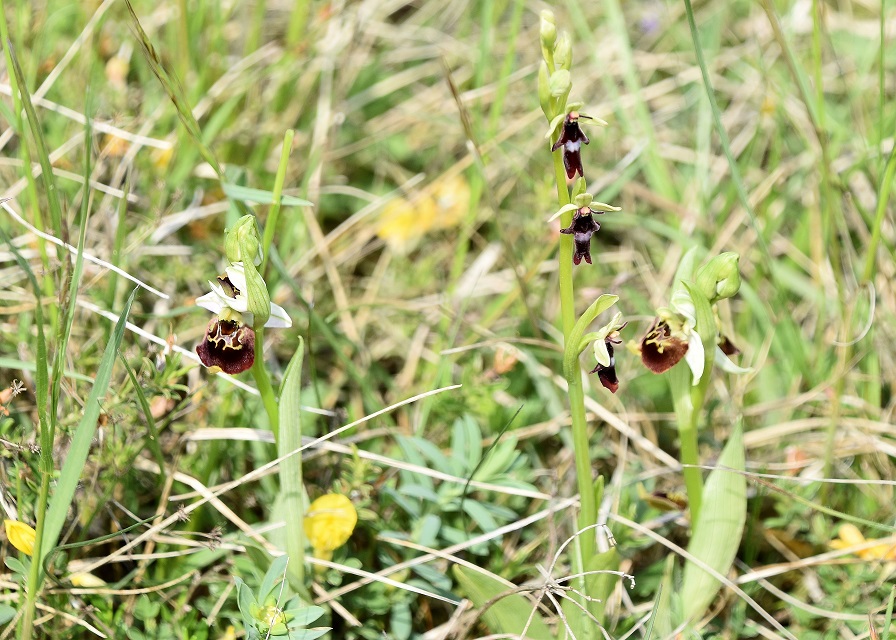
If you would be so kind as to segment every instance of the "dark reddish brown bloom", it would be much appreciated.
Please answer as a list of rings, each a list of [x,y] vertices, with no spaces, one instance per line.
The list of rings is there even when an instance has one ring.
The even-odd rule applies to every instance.
[[[597,373],[601,384],[610,391],[615,394],[619,387],[619,383],[615,367],[615,360],[613,344],[619,340],[607,339],[605,342],[610,358],[610,366],[605,366],[598,363],[596,367],[588,373]]]
[[[600,224],[593,218],[593,214],[602,214],[602,211],[595,211],[586,206],[579,208],[575,213],[571,225],[565,229],[561,229],[560,232],[566,234],[572,234],[574,242],[575,248],[573,259],[574,264],[579,265],[583,257],[588,264],[592,264],[590,252],[590,243],[592,235],[600,229]]]
[[[667,322],[657,318],[642,340],[640,346],[642,360],[646,367],[656,374],[663,373],[679,362],[685,355],[689,346],[687,340],[674,335]]]
[[[581,156],[581,143],[589,144],[590,140],[579,127],[579,117],[586,118],[588,116],[581,116],[577,111],[571,111],[564,120],[562,132],[559,138],[552,147],[552,152],[563,146],[563,160],[568,179],[573,179],[576,173],[584,178]]]
[[[255,356],[255,334],[251,328],[243,324],[233,321],[221,320],[215,316],[208,324],[205,338],[197,347],[197,352],[203,364],[207,367],[218,367],[226,373],[231,374],[237,374],[249,369],[253,365]]]

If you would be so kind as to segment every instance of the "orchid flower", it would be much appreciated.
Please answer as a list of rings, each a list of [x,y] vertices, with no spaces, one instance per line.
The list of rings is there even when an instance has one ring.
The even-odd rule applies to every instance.
[[[236,262],[225,269],[225,275],[217,277],[217,283],[209,281],[211,292],[196,299],[196,304],[218,315],[222,320],[239,320],[251,327],[255,316],[248,311],[247,282],[244,268],[242,262]],[[270,328],[291,328],[291,320],[283,308],[271,302],[270,307],[270,316],[264,326]]]

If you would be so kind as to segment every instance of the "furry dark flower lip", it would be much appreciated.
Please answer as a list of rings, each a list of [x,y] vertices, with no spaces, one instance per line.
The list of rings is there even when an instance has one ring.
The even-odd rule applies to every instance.
[[[687,353],[689,346],[688,341],[675,335],[667,322],[657,318],[642,339],[640,345],[640,349],[642,361],[647,368],[657,374],[663,373],[678,363]]]
[[[196,350],[203,364],[207,367],[218,367],[226,373],[233,375],[247,370],[252,367],[255,357],[255,332],[245,324],[230,320],[222,320],[216,317],[208,323],[205,337]]]
[[[581,156],[581,144],[590,144],[590,140],[579,126],[579,118],[589,118],[575,111],[571,111],[564,120],[561,135],[552,147],[552,153],[563,146],[563,160],[568,179],[572,179],[577,173],[584,178]]]
[[[588,207],[582,207],[577,210],[569,227],[560,230],[561,233],[573,235],[575,250],[573,258],[574,265],[578,265],[583,258],[588,264],[592,264],[590,249],[591,236],[600,229],[600,225],[593,217],[594,214],[601,214],[605,212],[592,210]]]

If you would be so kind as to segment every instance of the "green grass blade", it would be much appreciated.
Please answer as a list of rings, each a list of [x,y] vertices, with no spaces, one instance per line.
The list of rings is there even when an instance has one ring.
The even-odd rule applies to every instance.
[[[0,369],[7,369],[34,372],[37,373],[39,364],[35,362],[27,362],[13,358],[0,357]],[[69,370],[65,370],[63,374],[65,377],[78,381],[92,383],[94,378]],[[52,375],[52,369],[50,369],[48,374]]]
[[[84,413],[77,427],[67,456],[64,463],[46,518],[45,532],[40,555],[41,559],[56,545],[89,452],[90,446],[96,432],[101,406],[100,401],[104,397],[110,383],[113,366],[124,334],[126,321],[138,289],[134,289],[128,299],[107,345],[102,358],[93,387],[85,404]]]
[[[725,575],[731,567],[738,549],[746,521],[746,478],[743,474],[732,472],[727,469],[744,471],[745,461],[742,428],[739,424],[734,430],[718,461],[719,468],[711,472],[706,482],[703,497],[703,504],[698,521],[694,523],[694,534],[688,547],[690,553],[720,574]],[[695,620],[704,614],[721,586],[717,579],[690,561],[685,567],[681,595],[684,619]]]
[[[284,509],[283,515],[286,523],[286,552],[290,560],[287,571],[290,584],[300,594],[307,597],[304,585],[304,541],[303,522],[304,512],[302,468],[301,454],[295,454],[282,461],[279,469],[281,501]],[[301,378],[304,355],[304,341],[301,337],[283,378],[279,408],[279,423],[278,456],[283,456],[300,448],[302,444],[301,389]]]
[[[45,187],[54,235],[68,242],[67,232],[63,227],[63,217],[50,160],[50,153],[42,132],[42,128],[32,103],[25,79],[12,42],[8,40],[6,44],[22,103],[37,149],[38,160],[42,169],[41,179]]]
[[[199,125],[195,118],[187,100],[185,93],[177,78],[168,73],[163,64],[149,37],[143,29],[138,17],[130,1],[126,0],[126,5],[145,57],[155,75],[162,85],[174,105],[179,117],[200,153],[213,169],[221,181],[224,182],[224,173],[222,168],[207,145],[203,141]]]
[[[262,204],[277,204],[277,199],[273,191],[266,190],[247,187],[230,183],[222,183],[222,187],[226,195],[230,198],[244,202],[252,202]],[[287,206],[312,206],[312,202],[293,196],[285,195],[281,195],[279,199],[279,204]]]

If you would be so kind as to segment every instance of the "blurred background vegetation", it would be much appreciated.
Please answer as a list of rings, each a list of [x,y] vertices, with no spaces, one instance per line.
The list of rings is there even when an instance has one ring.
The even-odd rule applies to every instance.
[[[277,377],[303,335],[306,346],[304,404],[326,412],[306,415],[305,436],[317,436],[425,391],[462,384],[366,421],[305,456],[308,495],[347,493],[361,513],[358,527],[333,561],[372,573],[516,523],[520,525],[455,553],[517,584],[538,583],[558,546],[575,530],[574,507],[553,508],[575,493],[560,345],[553,171],[536,92],[539,11],[551,7],[573,40],[573,99],[611,126],[586,129],[592,143],[582,151],[590,192],[623,210],[603,217],[591,247],[595,265],[575,268],[576,288],[582,310],[602,293],[616,293],[629,324],[622,338],[637,341],[668,298],[677,261],[688,248],[739,252],[744,286],[721,311],[748,375],[717,374],[701,433],[701,458],[711,466],[737,418],[744,418],[747,471],[786,477],[750,481],[750,515],[735,567],[739,585],[798,638],[870,637],[868,614],[883,614],[890,594],[891,552],[825,557],[844,514],[887,526],[894,521],[894,234],[889,195],[893,163],[893,49],[894,9],[875,2],[698,2],[694,13],[736,174],[720,146],[682,3],[655,0],[549,3],[508,0],[207,1],[133,0],[134,9],[166,68],[177,76],[208,145],[234,185],[271,190],[286,129],[295,129],[284,193],[311,200],[314,208],[284,207],[268,282],[274,300],[292,314],[293,329],[268,333],[270,367]],[[90,540],[191,503],[204,491],[240,477],[275,457],[258,396],[205,372],[188,355],[163,353],[167,343],[193,352],[209,317],[192,303],[223,268],[223,232],[238,216],[145,59],[123,1],[3,0],[2,9],[46,138],[64,211],[63,239],[76,245],[86,172],[90,187],[86,250],[170,296],[139,289],[121,349],[136,376],[117,365],[63,541]],[[68,566],[108,557],[94,572],[111,591],[79,593],[57,584],[41,600],[115,637],[218,638],[238,619],[232,577],[264,574],[244,548],[253,529],[277,544],[276,480],[265,477],[238,485],[126,554],[115,554],[129,536],[67,551]],[[593,378],[588,393],[595,473],[607,477],[605,510],[639,523],[681,546],[687,542],[687,522],[644,495],[683,490],[668,385],[623,348],[617,349],[620,391],[612,396]],[[33,524],[37,479],[35,388],[35,297],[9,243],[25,257],[41,284],[51,345],[67,258],[4,210],[0,215],[0,386],[24,382],[23,394],[0,393],[4,509]],[[334,605],[328,620],[335,638],[436,638],[450,627],[464,638],[488,633],[469,611],[459,628],[455,605],[332,569],[316,574],[315,599]],[[121,276],[88,262],[77,294],[54,457],[62,460],[115,320],[133,286]],[[0,185],[23,220],[52,235],[45,191],[26,168],[39,157],[4,74],[0,89]],[[637,579],[633,591],[620,582],[607,603],[604,625],[612,638],[623,637],[651,612],[668,547],[610,521],[625,571]],[[704,628],[705,637],[777,637],[741,598],[724,589]],[[396,580],[460,601],[447,561],[436,558],[391,574]],[[467,479],[476,466],[485,457],[476,479],[502,488],[488,491],[428,476],[406,463]],[[84,628],[57,614],[42,624],[50,637],[84,637]],[[19,588],[7,570],[0,599],[15,606]],[[889,533],[859,525],[869,539]],[[86,149],[84,116],[94,123]],[[267,205],[253,207],[264,225]]]

